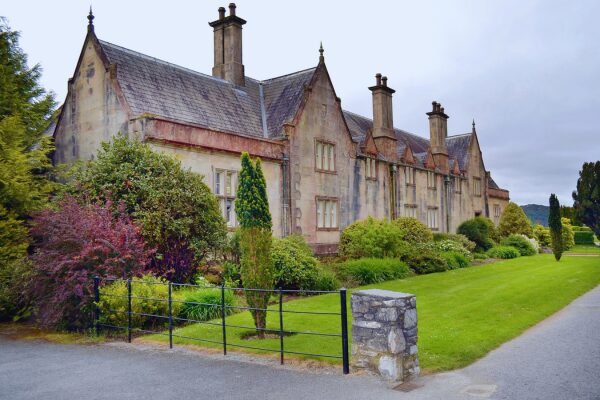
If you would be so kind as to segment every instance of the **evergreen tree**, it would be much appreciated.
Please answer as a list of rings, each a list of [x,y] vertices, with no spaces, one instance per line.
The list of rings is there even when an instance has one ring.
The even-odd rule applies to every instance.
[[[271,257],[272,235],[271,231],[272,225],[266,190],[266,182],[263,174],[260,160],[258,158],[254,164],[246,151],[241,157],[241,167],[239,183],[235,205],[240,228],[241,268],[240,267],[241,277],[245,287],[249,289],[272,289],[275,282],[275,269]],[[249,307],[256,309],[251,311],[259,337],[264,337],[264,331],[266,327],[266,311],[261,310],[267,307],[270,296],[270,292],[246,291],[246,296]]]
[[[596,161],[595,163],[591,162],[584,163],[582,169],[579,173],[579,178],[577,182],[577,189],[573,193],[575,213],[578,219],[584,224],[591,228],[595,235],[600,238],[600,161]]]
[[[18,45],[19,33],[11,30],[5,19],[0,17],[0,319],[5,319],[15,315],[27,313],[26,308],[28,302],[23,296],[22,284],[26,281],[28,273],[27,251],[29,244],[25,222],[33,211],[39,210],[47,203],[54,186],[46,177],[52,168],[48,155],[52,149],[50,138],[43,138],[43,131],[48,123],[47,119],[52,113],[55,103],[51,94],[47,94],[39,84],[41,70],[39,65],[28,68],[26,55]]]
[[[551,235],[551,243],[553,252],[557,261],[559,261],[562,255],[563,249],[563,243],[562,226],[560,214],[560,205],[558,199],[555,194],[551,194],[549,202],[550,207],[549,214],[548,224],[550,229]]]
[[[512,234],[522,234],[532,238],[533,234],[533,230],[530,222],[522,208],[513,202],[510,202],[502,213],[498,227],[499,234],[503,237],[507,237]]]

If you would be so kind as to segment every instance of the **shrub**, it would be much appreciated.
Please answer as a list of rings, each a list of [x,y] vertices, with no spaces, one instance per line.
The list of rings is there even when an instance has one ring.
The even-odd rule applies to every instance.
[[[487,251],[487,255],[492,258],[509,259],[516,258],[520,256],[520,252],[517,248],[510,246],[495,246]]]
[[[318,266],[318,261],[313,255],[312,251],[305,241],[303,237],[299,235],[292,235],[281,239],[274,239],[271,250],[271,256],[275,269],[275,275],[276,285],[284,289],[302,289],[309,290],[314,288],[319,274]]]
[[[465,235],[460,234],[442,233],[438,232],[433,234],[433,240],[437,242],[444,240],[449,240],[460,243],[462,246],[470,252],[472,252],[475,250],[476,244],[472,241],[468,239]]]
[[[220,288],[201,288],[186,293],[184,301],[178,314],[182,318],[200,321],[206,321],[222,317],[221,316],[222,293]],[[236,305],[236,300],[233,291],[229,289],[224,289],[224,299],[225,305],[231,307]],[[225,308],[225,314],[228,315],[235,313],[235,309],[231,308]]]
[[[72,197],[67,195],[57,205],[57,211],[47,209],[35,216],[31,232],[36,240],[32,264],[34,269],[29,290],[34,300],[36,315],[42,325],[61,326],[68,329],[81,329],[90,325],[91,300],[94,276],[124,278],[138,276],[144,272],[152,252],[146,248],[139,229],[120,206],[115,216],[112,211],[113,207],[110,201],[104,206],[96,204],[81,205]]]
[[[163,327],[168,325],[168,319],[152,317],[143,314],[168,316],[168,283],[163,279],[148,274],[136,279],[131,283],[132,293],[132,327],[143,329],[154,329]],[[101,312],[100,317],[101,323],[124,327],[128,325],[128,293],[126,281],[119,280],[100,288],[100,300],[98,304]],[[172,314],[177,317],[182,304],[177,301],[172,301]],[[177,300],[177,292],[173,290],[173,300]],[[161,299],[162,301],[147,299]],[[135,298],[141,297],[146,299]]]
[[[148,244],[158,250],[152,260],[152,267],[172,281],[179,282],[189,281],[194,275],[196,271],[195,267],[223,245],[226,237],[226,227],[216,198],[203,180],[202,176],[182,167],[180,161],[171,156],[153,151],[148,145],[119,134],[109,143],[103,143],[96,159],[80,172],[69,190],[81,197],[89,196],[104,201],[108,198],[116,202],[123,202],[126,212],[140,225],[142,235]]]
[[[470,265],[470,261],[468,257],[464,254],[460,252],[450,251],[446,251],[448,252],[443,252],[439,255],[446,261],[448,268],[450,270],[468,267]]]
[[[561,218],[562,230],[562,240],[563,250],[567,250],[573,247],[575,243],[574,240],[574,232],[571,224],[569,218]]]
[[[498,227],[498,233],[503,237],[507,237],[513,234],[522,234],[529,237],[533,236],[532,228],[529,220],[522,208],[513,202],[510,202],[503,211],[500,220]]]
[[[584,244],[582,245],[594,244],[594,236],[593,232],[589,231],[575,231],[574,234],[574,243],[577,244]]]
[[[413,271],[418,274],[425,274],[435,272],[439,272],[447,270],[448,268],[446,261],[440,256],[440,253],[435,243],[431,242],[432,243],[426,243],[413,246],[408,251],[401,255],[401,259],[406,262]]]
[[[533,232],[534,236],[537,240],[540,245],[541,246],[546,247],[550,246],[551,242],[551,240],[550,229],[543,226],[544,225],[536,224],[533,229]]]
[[[412,244],[423,243],[429,242],[433,240],[433,234],[431,230],[424,224],[416,218],[412,217],[401,217],[392,221],[392,224],[404,232],[402,239],[407,242]]]
[[[516,248],[519,252],[521,256],[528,256],[535,255],[537,252],[536,248],[532,245],[526,236],[517,234],[512,234],[506,238],[501,241],[501,246],[510,246]]]
[[[590,228],[586,226],[579,226],[573,225],[572,228],[574,232],[579,232],[577,231],[586,232],[592,232],[591,228]]]
[[[357,221],[353,223],[343,230],[340,238],[339,251],[340,256],[347,259],[354,259],[370,257],[375,258],[394,257],[398,255],[401,250],[408,246],[403,240],[406,230],[402,229],[396,224],[392,224],[384,220],[378,220],[370,217],[365,220]]]
[[[445,240],[441,241],[435,242],[436,249],[442,252],[450,252],[459,253],[468,259],[471,259],[471,254],[468,250],[463,247],[461,243],[455,241],[449,240]]]
[[[351,280],[360,285],[372,284],[390,280],[404,278],[410,274],[410,270],[405,263],[393,258],[385,258],[381,259],[371,258],[362,258],[360,259],[347,261],[339,265],[338,268],[340,275],[344,280]]]
[[[482,217],[476,217],[465,221],[458,227],[457,232],[465,236],[476,244],[475,251],[484,251],[490,249],[494,244],[491,236],[493,232],[488,221]]]
[[[485,253],[473,253],[473,259],[476,260],[485,260],[489,258],[487,254]]]
[[[239,264],[234,263],[226,260],[223,264],[222,282],[231,287],[240,287],[241,283],[241,277]]]
[[[340,283],[336,276],[333,272],[320,269],[314,286],[313,290],[332,291],[336,290],[340,287]]]

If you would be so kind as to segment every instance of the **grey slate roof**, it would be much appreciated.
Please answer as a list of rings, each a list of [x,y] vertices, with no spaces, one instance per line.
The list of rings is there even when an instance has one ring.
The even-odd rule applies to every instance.
[[[491,176],[488,176],[487,185],[489,188],[496,189],[500,189],[500,188],[496,183]]]
[[[189,123],[215,130],[257,137],[277,137],[281,132],[282,124],[294,116],[302,97],[304,86],[308,84],[316,68],[313,68],[262,82],[248,77],[245,87],[238,87],[227,81],[194,71],[100,40],[100,44],[109,62],[117,65],[117,78],[126,99],[134,114],[149,114]],[[266,113],[267,128],[263,129],[263,106]],[[263,92],[261,100],[261,85]]]
[[[468,158],[470,145],[471,143],[472,133],[467,133],[465,134],[450,136],[446,139],[446,143],[450,159],[457,159],[459,163],[459,168],[462,170],[466,170],[468,166]]]

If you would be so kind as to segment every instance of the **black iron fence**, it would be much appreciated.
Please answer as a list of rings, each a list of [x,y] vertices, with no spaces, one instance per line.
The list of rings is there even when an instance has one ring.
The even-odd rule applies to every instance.
[[[288,354],[330,358],[342,360],[344,374],[349,374],[348,331],[346,288],[335,291],[292,290],[276,289],[271,290],[261,289],[232,288],[223,286],[209,286],[185,284],[180,284],[169,282],[152,282],[128,279],[128,280],[95,277],[94,282],[94,319],[95,329],[97,333],[103,328],[121,330],[127,333],[127,342],[131,342],[133,332],[169,336],[169,347],[173,349],[173,337],[177,338],[222,345],[225,356],[229,347],[241,348],[280,353],[280,363],[284,365],[284,355]],[[340,337],[341,355],[335,354],[322,354],[317,351],[309,353],[297,351],[285,350],[285,335],[306,335]],[[284,318],[285,314],[301,314],[327,316],[339,318],[340,328],[339,333],[288,330],[284,329]],[[340,302],[340,312],[297,310],[284,309],[284,295],[316,295],[319,294],[339,294]],[[257,347],[227,342],[227,327],[262,331],[279,335],[279,349]],[[279,329],[258,328],[227,323],[228,308],[240,311],[263,311],[267,313],[279,313]],[[226,305],[225,294],[228,290],[237,292],[242,291],[268,292],[278,298],[278,308],[257,308],[232,305]],[[173,286],[203,289],[216,289],[221,291],[221,303],[208,303],[184,301],[173,299]],[[206,321],[184,318],[173,315],[173,303],[219,307],[221,318]],[[183,323],[204,324],[222,327],[222,337],[221,341],[205,338],[182,335],[173,333],[174,323]],[[127,310],[101,309],[101,287],[112,282],[125,282],[127,289],[127,295],[102,294],[102,296],[121,298],[127,300]],[[141,285],[163,285],[168,286],[168,295],[166,299],[132,295],[132,284]],[[167,303],[167,315],[138,312],[134,312],[132,306],[132,300],[142,300]],[[132,317],[137,316],[160,319],[168,321],[168,334],[163,331],[155,331],[133,326]],[[127,326],[116,325],[102,322],[100,317],[104,313],[120,313],[127,316]]]

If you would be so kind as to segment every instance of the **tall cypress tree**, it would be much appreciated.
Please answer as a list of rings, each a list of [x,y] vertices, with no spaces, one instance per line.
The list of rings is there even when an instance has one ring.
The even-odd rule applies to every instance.
[[[241,157],[241,169],[239,183],[235,205],[240,228],[241,268],[241,277],[245,287],[249,289],[272,289],[275,281],[275,271],[270,255],[272,240],[272,222],[267,198],[266,183],[262,170],[261,164],[258,158],[254,164],[245,151]],[[246,291],[246,296],[249,307],[254,308],[251,311],[259,337],[264,337],[266,325],[266,310],[270,296],[270,292]]]
[[[560,213],[560,205],[558,200],[555,194],[551,194],[549,201],[549,207],[550,205],[548,224],[550,228],[551,234],[551,239],[552,249],[555,257],[558,262],[562,255],[563,250],[562,235],[562,225]]]

